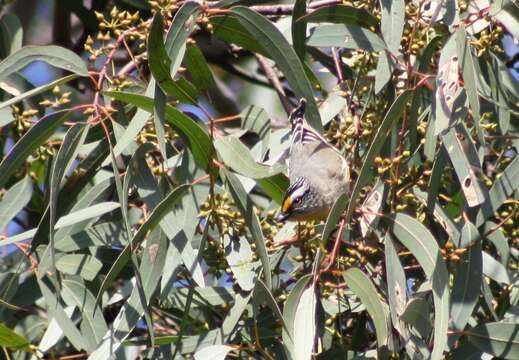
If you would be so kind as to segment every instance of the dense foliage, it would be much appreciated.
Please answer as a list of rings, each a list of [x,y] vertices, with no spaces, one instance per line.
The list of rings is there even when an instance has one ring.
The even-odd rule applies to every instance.
[[[0,166],[0,246],[0,344],[5,358],[106,359],[114,353],[117,358],[276,359],[341,359],[390,358],[434,359],[519,358],[519,87],[514,56],[506,56],[504,43],[513,53],[519,38],[519,8],[511,1],[326,0],[279,3],[237,0],[202,2],[166,0],[74,1],[56,1],[55,46],[25,46],[21,22],[6,4],[0,22],[0,88],[0,143],[3,151]],[[339,198],[325,223],[279,223],[275,220],[288,180],[282,154],[289,145],[288,113],[302,96],[308,100],[306,120],[342,152],[351,166],[351,192]],[[44,62],[56,77],[37,86],[31,83],[35,61]]]

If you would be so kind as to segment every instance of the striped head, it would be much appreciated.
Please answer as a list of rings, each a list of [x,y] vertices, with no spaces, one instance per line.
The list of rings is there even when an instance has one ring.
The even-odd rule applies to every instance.
[[[304,214],[307,210],[308,201],[307,201],[310,196],[310,186],[305,178],[298,178],[294,183],[290,185],[283,199],[281,208],[281,212],[277,219],[279,221],[284,221],[290,218],[295,217],[299,214]]]

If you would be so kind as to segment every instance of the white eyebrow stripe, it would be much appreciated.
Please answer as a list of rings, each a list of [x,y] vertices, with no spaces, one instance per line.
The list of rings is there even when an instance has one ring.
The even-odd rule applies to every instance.
[[[308,187],[305,182],[303,178],[298,178],[291,187],[290,191],[289,192],[290,196],[292,199],[296,199],[303,196],[308,190]]]

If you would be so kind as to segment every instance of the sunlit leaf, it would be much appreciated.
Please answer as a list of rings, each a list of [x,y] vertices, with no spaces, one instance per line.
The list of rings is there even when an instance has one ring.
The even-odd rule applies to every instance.
[[[46,46],[25,46],[0,62],[0,78],[5,78],[11,74],[20,70],[29,64],[35,61],[42,61],[47,63],[50,65],[75,73],[81,76],[88,76],[88,70],[84,61],[75,53],[65,48],[53,45]]]

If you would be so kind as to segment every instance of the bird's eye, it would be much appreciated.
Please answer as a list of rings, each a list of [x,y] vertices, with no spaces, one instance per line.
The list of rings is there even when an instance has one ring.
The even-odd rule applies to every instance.
[[[301,198],[299,197],[294,199],[294,203],[297,205],[300,204],[301,200]]]

